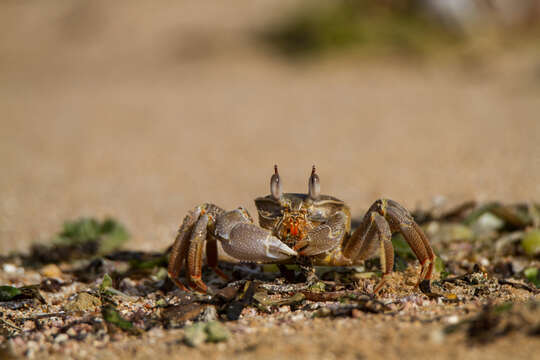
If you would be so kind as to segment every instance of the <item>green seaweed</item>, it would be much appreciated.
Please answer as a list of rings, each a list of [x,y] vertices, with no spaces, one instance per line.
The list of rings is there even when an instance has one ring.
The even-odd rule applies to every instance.
[[[540,288],[540,272],[538,268],[528,268],[524,270],[524,274],[527,280],[529,281],[537,287],[535,288]]]
[[[325,6],[308,3],[301,7],[261,33],[260,39],[283,55],[297,58],[318,55],[335,50],[357,48],[365,51],[410,54],[416,55],[426,53],[429,49],[443,45],[447,46],[458,43],[462,38],[459,33],[433,18],[426,15],[417,2],[411,0],[401,1],[394,4],[386,2],[381,3],[364,0],[346,1],[348,0],[333,1]]]
[[[205,330],[205,323],[201,322],[198,322],[191,325],[185,327],[184,332],[184,337],[183,341],[189,346],[193,347],[197,347],[206,341],[207,336]]]
[[[116,295],[124,297],[129,297],[129,296],[118,290],[113,287],[113,281],[109,274],[105,273],[107,274],[104,274],[103,279],[99,287],[99,291],[102,296],[112,296]]]
[[[105,274],[99,288],[100,292],[104,292],[106,291],[113,286],[113,281],[109,274]]]
[[[0,286],[0,301],[9,301],[13,300],[18,296],[22,295],[22,291],[18,288],[10,286]]]
[[[395,233],[392,237],[392,242],[394,249],[395,254],[396,254],[400,257],[406,260],[412,260],[416,259],[416,257],[414,253],[406,241],[401,233]]]
[[[217,321],[211,321],[207,322],[197,322],[191,325],[185,327],[184,338],[184,342],[189,346],[193,347],[197,347],[205,342],[215,343],[227,341],[230,336],[230,332],[224,325]]]
[[[510,311],[513,307],[514,304],[510,302],[505,302],[505,303],[498,305],[493,308],[493,312],[496,314],[499,314],[504,313]]]
[[[154,267],[167,266],[168,262],[166,255],[165,255],[161,257],[157,257],[153,259],[141,260],[137,259],[129,261],[130,268],[138,270],[150,270],[156,268]]]
[[[115,220],[111,218],[106,218],[102,223],[94,218],[87,218],[83,217],[72,221],[66,221],[63,226],[63,230],[58,234],[54,242],[59,245],[74,246],[80,246],[94,242],[97,244],[97,254],[106,254],[120,247],[124,242],[128,240],[129,235],[125,227]]]
[[[435,259],[434,266],[434,270],[440,274],[440,278],[443,279],[447,278],[450,273],[446,270],[446,266],[441,258],[437,256]]]
[[[207,335],[206,340],[208,342],[215,343],[227,341],[230,336],[230,332],[224,325],[217,321],[211,321],[206,323],[205,330]]]
[[[132,332],[136,331],[132,323],[121,316],[114,306],[109,304],[105,305],[101,308],[103,318],[107,323],[112,324],[125,331]]]

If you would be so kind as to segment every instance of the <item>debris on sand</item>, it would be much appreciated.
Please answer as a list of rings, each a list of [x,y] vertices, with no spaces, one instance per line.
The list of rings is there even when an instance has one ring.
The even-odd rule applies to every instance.
[[[116,250],[101,254],[97,248],[80,256],[88,238],[102,237],[103,223],[88,220],[72,223],[61,234],[77,238],[78,250],[65,257],[29,266],[27,262],[35,253],[2,257],[0,296],[0,343],[9,343],[8,353],[17,356],[37,357],[42,354],[74,356],[78,349],[102,348],[118,342],[133,339],[156,342],[155,337],[174,337],[169,346],[199,347],[214,342],[221,348],[247,351],[230,338],[253,333],[264,333],[274,326],[289,331],[299,324],[326,321],[336,325],[361,319],[372,324],[381,324],[390,319],[399,326],[412,326],[418,322],[435,326],[427,337],[440,344],[454,336],[463,336],[471,344],[489,344],[511,333],[529,338],[540,334],[538,294],[540,282],[540,264],[535,248],[537,219],[530,211],[534,206],[471,203],[441,211],[433,210],[421,212],[421,223],[438,254],[433,281],[416,284],[419,269],[416,258],[400,236],[394,236],[396,266],[378,295],[373,295],[373,289],[380,279],[380,265],[377,260],[366,261],[363,266],[354,268],[318,268],[318,281],[306,282],[293,267],[284,272],[264,272],[257,266],[219,264],[223,271],[234,280],[226,284],[210,271],[203,271],[203,275],[210,286],[211,294],[180,291],[167,277],[167,252],[151,252]],[[54,251],[56,244],[46,250]]]

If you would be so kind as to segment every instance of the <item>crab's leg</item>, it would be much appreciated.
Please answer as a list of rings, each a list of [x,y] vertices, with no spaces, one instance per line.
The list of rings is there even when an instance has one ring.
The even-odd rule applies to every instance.
[[[215,229],[215,225],[218,218],[225,213],[225,210],[215,205],[211,204],[205,204],[206,212],[209,216],[208,232],[206,240],[206,252],[207,262],[209,266],[213,269],[216,274],[225,280],[229,280],[228,279],[227,275],[220,270],[218,266],[218,249],[216,241],[216,237],[214,235]]]
[[[312,256],[320,254],[336,248],[341,242],[346,233],[348,217],[344,212],[340,211],[333,215],[324,223],[314,228],[308,232],[306,236],[295,244],[294,248],[300,255],[307,256]]]
[[[230,279],[218,266],[218,251],[217,242],[214,236],[210,235],[207,239],[206,244],[206,250],[207,264],[213,269],[215,273],[223,279],[227,281]]]
[[[207,287],[202,280],[202,263],[203,251],[207,233],[207,229],[209,218],[207,214],[203,214],[199,218],[193,229],[190,239],[187,261],[187,276],[190,287],[195,289],[206,294]]]
[[[344,255],[355,260],[364,260],[374,255],[378,247],[380,251],[381,266],[383,271],[382,279],[375,288],[373,292],[377,293],[385,283],[387,275],[392,272],[394,260],[394,251],[391,239],[391,231],[388,223],[383,216],[373,211],[370,216],[370,221],[367,230],[363,233],[361,237],[356,237],[352,239],[359,239],[359,241],[349,242],[348,246],[344,252]]]
[[[169,276],[174,283],[182,290],[187,291],[186,287],[177,279],[182,269],[183,264],[187,257],[189,246],[189,242],[193,226],[199,218],[201,210],[200,206],[191,211],[186,215],[180,228],[178,234],[172,247],[169,260],[168,271]]]
[[[201,292],[207,292],[207,287],[202,280],[202,272],[203,252],[206,245],[208,263],[219,276],[226,278],[226,275],[217,267],[218,257],[218,250],[217,241],[221,241],[221,246],[227,254],[237,261],[256,262],[260,263],[282,261],[297,255],[295,251],[291,249],[268,231],[252,223],[252,219],[245,209],[241,208],[227,212],[212,204],[204,204],[197,207],[186,216],[171,250],[170,261],[168,271],[171,278],[177,286],[183,290],[187,291],[186,287],[177,279],[185,260],[187,264],[186,276],[190,287]]]
[[[215,205],[206,203],[196,207],[188,213],[184,219],[171,250],[169,261],[168,272],[171,279],[180,289],[187,291],[187,288],[177,279],[185,261],[188,266],[186,273],[189,282],[194,284],[203,282],[197,280],[197,274],[201,273],[199,266],[202,266],[202,247],[204,244],[206,235],[202,236],[198,233],[202,231],[199,227],[196,232],[195,228],[200,221],[206,223],[204,231],[208,233],[207,229],[213,230],[214,221],[218,216],[224,213],[224,210]],[[215,240],[213,245],[206,245],[210,250],[209,262],[215,257],[217,257],[217,249],[213,254],[212,251],[215,246]],[[220,276],[224,276],[217,266],[217,259],[210,265]],[[199,284],[199,288],[205,288],[204,284]],[[195,279],[189,279],[194,273]],[[201,219],[202,216],[206,216],[206,219]]]
[[[388,268],[389,259],[391,256],[393,265],[393,250],[390,240],[387,241],[388,233],[397,232],[401,232],[409,245],[421,263],[421,271],[418,284],[422,281],[431,279],[433,266],[434,254],[432,249],[425,235],[421,229],[414,221],[409,212],[396,202],[391,200],[382,199],[375,202],[370,208],[366,214],[360,226],[352,235],[345,247],[343,253],[346,257],[359,260],[365,259],[373,255],[376,250],[377,243],[369,233],[374,231],[373,226],[374,223],[380,237],[382,233],[387,233],[381,240],[381,254],[385,254],[386,262],[386,268]],[[377,286],[376,290],[380,290],[381,283]],[[392,255],[388,255],[389,251]]]
[[[434,264],[435,256],[431,247],[429,244],[426,236],[418,225],[414,222],[411,224],[401,224],[401,232],[404,236],[405,239],[421,263],[421,268],[418,281],[417,286],[424,280],[431,280]]]
[[[434,263],[435,255],[426,236],[421,228],[413,219],[409,212],[399,204],[392,200],[386,200],[386,204],[383,203],[382,209],[384,209],[390,222],[391,227],[394,226],[396,231],[400,231],[422,265],[417,286],[424,280],[431,280]]]

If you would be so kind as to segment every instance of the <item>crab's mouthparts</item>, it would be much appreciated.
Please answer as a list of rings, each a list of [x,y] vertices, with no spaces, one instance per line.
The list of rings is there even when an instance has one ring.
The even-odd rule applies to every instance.
[[[291,236],[295,236],[295,237],[299,235],[300,233],[299,226],[298,222],[291,222],[289,225],[289,233]]]
[[[300,219],[289,219],[286,223],[284,229],[285,234],[284,232],[285,237],[290,238],[300,239],[304,237],[305,233],[305,222]]]

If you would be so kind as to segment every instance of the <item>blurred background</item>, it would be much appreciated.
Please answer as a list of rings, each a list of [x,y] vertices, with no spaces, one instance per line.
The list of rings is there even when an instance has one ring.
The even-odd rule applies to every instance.
[[[212,202],[228,209],[244,204],[254,216],[253,197],[267,194],[274,163],[279,165],[285,192],[305,192],[312,163],[317,166],[324,192],[347,201],[358,218],[378,197],[391,197],[410,209],[428,208],[438,201],[495,200],[510,202],[537,200],[540,193],[540,2],[536,0],[506,1],[425,0],[365,1],[290,1],[272,0],[135,2],[131,1],[1,1],[0,8],[0,253],[26,249],[30,243],[48,241],[65,220],[85,216],[113,216],[125,224],[132,234],[131,247],[148,250],[168,247],[186,211],[203,202]]]

